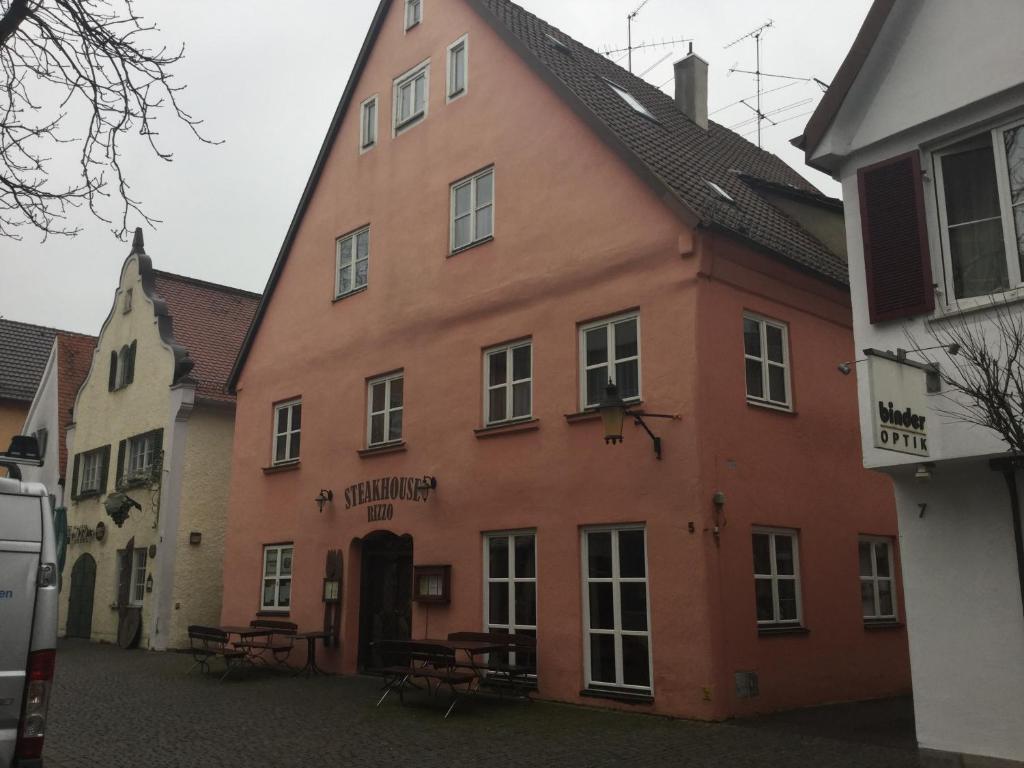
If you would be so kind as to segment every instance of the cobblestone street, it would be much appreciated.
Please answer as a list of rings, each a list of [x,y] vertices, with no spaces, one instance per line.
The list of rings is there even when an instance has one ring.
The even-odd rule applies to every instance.
[[[61,643],[45,753],[46,768],[217,766],[223,768],[259,766],[488,766],[508,761],[520,768],[562,766],[785,767],[866,766],[900,768],[918,765],[909,703],[901,700],[832,707],[726,724],[705,724],[547,703],[526,704],[485,699],[463,702],[448,721],[442,721],[443,710],[414,694],[405,708],[390,697],[380,709],[375,708],[378,681],[363,677],[304,679],[263,672],[241,673],[221,684],[217,675],[187,674],[192,662],[187,655],[123,651],[114,646],[71,641]]]

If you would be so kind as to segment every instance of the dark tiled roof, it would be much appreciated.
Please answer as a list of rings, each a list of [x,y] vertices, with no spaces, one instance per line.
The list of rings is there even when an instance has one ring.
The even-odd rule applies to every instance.
[[[52,348],[54,339],[58,331],[54,329],[4,319],[0,319],[0,399],[20,400],[30,404],[33,400]]]
[[[188,376],[197,381],[196,392],[198,397],[229,402],[235,399],[226,389],[228,377],[256,311],[260,298],[260,294],[159,271],[153,270],[155,292],[165,303],[170,314],[174,340],[185,348],[195,364]]]
[[[59,477],[64,478],[67,465],[66,431],[68,423],[73,419],[73,410],[77,394],[90,369],[97,341],[95,337],[63,332],[57,332],[58,402]]]
[[[795,264],[835,282],[847,284],[847,263],[758,194],[741,178],[743,174],[817,195],[822,194],[779,158],[713,121],[705,132],[681,112],[672,97],[570,37],[509,0],[468,0],[515,49],[550,83],[580,112],[605,131],[673,196],[708,225],[723,228],[773,252]],[[629,92],[655,117],[654,121],[638,113],[608,86],[608,80]],[[735,203],[726,202],[713,191],[707,182],[715,183],[727,191]],[[552,44],[548,34],[567,45],[569,54]]]

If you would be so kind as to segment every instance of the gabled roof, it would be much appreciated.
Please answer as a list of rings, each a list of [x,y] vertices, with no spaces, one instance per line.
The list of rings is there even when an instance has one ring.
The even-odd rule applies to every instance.
[[[896,0],[874,0],[872,5],[852,46],[831,83],[805,127],[804,133],[792,142],[798,148],[804,150],[806,161],[813,166],[812,158],[818,145],[837,115],[871,51],[890,13],[895,5]]]
[[[152,269],[154,292],[165,303],[171,319],[171,326],[174,340],[186,349],[194,365],[187,375],[196,382],[196,395],[207,400],[231,402],[235,399],[227,390],[228,377],[259,304],[260,294]]]
[[[33,401],[52,349],[55,336],[58,332],[56,329],[8,320],[0,318],[0,399],[23,401],[27,405]]]
[[[59,457],[58,476],[63,481],[67,463],[66,430],[73,417],[73,410],[77,394],[89,372],[97,341],[95,337],[59,331],[56,336],[57,350],[57,382],[58,392],[57,415],[59,447]]]
[[[465,0],[499,35],[656,193],[689,223],[718,228],[782,258],[791,265],[834,284],[848,284],[846,262],[740,179],[743,174],[820,195],[817,189],[784,162],[713,121],[705,132],[681,112],[671,97],[508,0]],[[255,317],[228,380],[229,389],[235,385],[315,189],[392,0],[381,0],[280,250]],[[639,113],[611,88],[613,84],[631,94],[655,119]],[[708,183],[721,186],[734,200],[725,202]]]

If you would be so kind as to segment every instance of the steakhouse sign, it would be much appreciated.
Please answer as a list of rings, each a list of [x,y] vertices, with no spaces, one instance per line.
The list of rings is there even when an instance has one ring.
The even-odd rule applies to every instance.
[[[925,457],[929,456],[926,390],[927,385],[925,369],[913,363],[903,362],[875,353],[867,357],[871,395],[874,446],[881,449]]]
[[[344,489],[345,509],[367,505],[367,521],[371,522],[394,519],[394,511],[393,500],[426,502],[432,485],[424,477],[386,477],[354,484]]]

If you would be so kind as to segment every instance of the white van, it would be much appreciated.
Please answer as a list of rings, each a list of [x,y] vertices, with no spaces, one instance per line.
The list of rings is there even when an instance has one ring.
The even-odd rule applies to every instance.
[[[0,479],[0,768],[41,768],[46,721],[55,661],[58,607],[57,560],[52,511],[46,489],[42,484],[21,482],[18,465],[41,466],[34,438],[15,438],[6,454],[0,453],[0,466],[6,467],[10,476]]]

